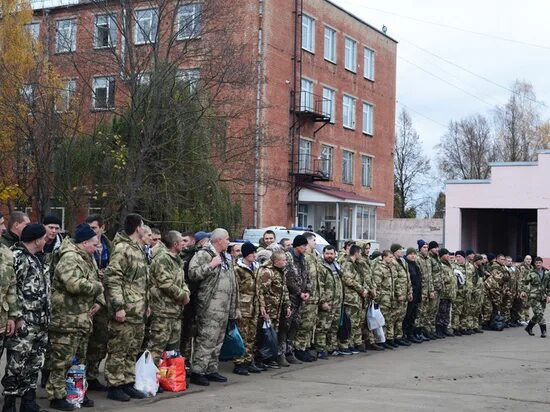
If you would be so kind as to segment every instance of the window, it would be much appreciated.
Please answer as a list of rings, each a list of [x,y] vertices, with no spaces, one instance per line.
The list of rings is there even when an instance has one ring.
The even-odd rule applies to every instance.
[[[376,228],[376,208],[371,206],[357,206],[356,219],[356,238],[366,240],[376,240],[375,226]]]
[[[364,77],[370,80],[374,80],[375,68],[374,61],[375,63],[375,54],[373,50],[366,48],[364,48]]]
[[[312,169],[311,164],[311,158],[312,142],[304,139],[300,139],[299,146],[299,173],[310,173]]]
[[[65,20],[58,20],[56,23],[56,52],[59,53],[72,52],[76,50],[76,19],[69,19]]]
[[[35,104],[36,100],[36,85],[34,84],[23,84],[21,90],[20,89],[20,94],[23,100],[24,104],[28,106],[29,110],[33,108]]]
[[[70,108],[72,98],[73,99],[76,89],[76,80],[70,80],[65,83],[63,88],[60,92],[57,100],[55,104],[55,110],[58,112],[67,112]]]
[[[363,133],[367,134],[371,136],[373,135],[373,114],[374,108],[371,104],[367,103],[363,103]]]
[[[40,33],[40,23],[38,22],[34,22],[30,23],[25,26],[29,32],[33,41],[35,42],[38,41]]]
[[[61,231],[64,231],[65,215],[65,207],[51,207],[50,210],[50,214],[57,217],[61,220]]]
[[[298,226],[301,227],[307,227],[308,225],[308,205],[303,204],[299,204],[298,209]]]
[[[143,72],[136,75],[137,85],[139,86],[146,86],[150,85],[151,79],[151,73]]]
[[[342,172],[342,182],[345,183],[352,183],[353,181],[353,152],[345,150],[343,151]]]
[[[301,90],[300,101],[301,111],[307,111],[312,112],[314,108],[313,82],[306,79],[301,79]]]
[[[93,79],[93,107],[96,109],[108,109],[114,107],[115,99],[115,81],[114,77],[98,77]]]
[[[312,18],[304,14],[302,17],[302,48],[314,54],[315,38],[315,20]]]
[[[357,42],[347,37],[345,39],[345,69],[349,70],[356,73],[357,65]]]
[[[178,8],[177,23],[177,39],[181,40],[200,37],[202,29],[202,4],[198,3],[193,3],[182,5]]]
[[[333,123],[335,122],[335,91],[329,88],[325,87],[323,89],[323,114],[330,117],[330,122]]]
[[[322,146],[321,155],[320,157],[322,162],[320,170],[325,177],[330,178],[332,175],[333,153],[333,147],[325,145]]]
[[[94,41],[94,48],[105,48],[114,47],[116,43],[116,16],[111,14],[95,15]]]
[[[189,87],[189,92],[192,93],[196,91],[198,83],[200,79],[200,69],[181,69],[177,71],[176,80],[181,81],[187,83]]]
[[[373,158],[370,156],[362,155],[361,158],[361,183],[363,187],[372,187],[372,162]]]
[[[343,98],[343,126],[347,128],[354,129],[356,122],[355,116],[356,106],[356,99],[350,96],[344,95]]]
[[[336,31],[328,27],[324,27],[324,58],[329,61],[336,63]]]
[[[156,41],[158,26],[158,14],[157,9],[145,9],[143,10],[136,10],[135,44],[140,44],[153,43]]]

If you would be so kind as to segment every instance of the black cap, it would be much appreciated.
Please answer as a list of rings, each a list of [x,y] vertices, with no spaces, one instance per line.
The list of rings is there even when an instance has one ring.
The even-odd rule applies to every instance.
[[[75,230],[74,239],[77,244],[90,239],[97,235],[96,234],[95,231],[91,228],[89,224],[85,223],[82,223],[77,226]]]
[[[20,240],[24,242],[31,242],[38,239],[42,238],[46,234],[46,230],[43,224],[29,224],[23,229]]]
[[[455,252],[455,255],[459,255],[465,258],[466,257],[466,253],[462,250],[459,250]]]
[[[305,236],[301,235],[297,235],[294,239],[292,245],[294,248],[308,244],[308,242]]]
[[[445,255],[451,253],[445,248],[443,248],[439,250],[439,257],[441,257]]]
[[[45,216],[42,223],[45,225],[53,224],[61,226],[62,224],[61,220],[56,216],[52,215],[49,215]]]
[[[246,242],[242,244],[241,249],[241,253],[243,257],[244,258],[251,254],[251,253],[255,253],[257,249],[251,242]]]
[[[430,250],[434,248],[438,248],[439,246],[438,242],[434,241],[430,241],[428,247]]]
[[[482,260],[483,260],[483,256],[478,254],[476,254],[473,259],[474,263],[475,262]]]
[[[471,249],[467,249],[465,252],[466,256],[468,256],[476,253]]]
[[[487,253],[487,258],[489,262],[492,261],[496,259],[496,255],[493,253]]]

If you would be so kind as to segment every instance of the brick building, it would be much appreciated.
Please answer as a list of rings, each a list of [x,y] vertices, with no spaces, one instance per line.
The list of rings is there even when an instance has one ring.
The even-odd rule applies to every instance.
[[[393,160],[396,72],[396,41],[328,0],[292,0],[252,1],[238,0],[233,5],[235,15],[242,23],[241,40],[249,45],[251,62],[257,62],[256,83],[242,99],[256,106],[255,117],[239,120],[256,126],[255,138],[256,154],[247,161],[254,178],[244,190],[234,192],[243,204],[243,226],[293,225],[335,228],[339,239],[376,239],[376,217],[391,217],[393,210]],[[88,92],[82,91],[82,98],[89,101],[91,118],[99,111],[124,102],[116,72],[102,64],[88,64],[95,59],[101,63],[102,44],[106,47],[117,35],[107,17],[97,12],[97,5],[87,0],[34,0],[35,20],[31,30],[38,36],[49,39],[53,61],[65,78],[77,77],[64,63],[64,53],[78,52],[86,57],[81,69],[89,80]],[[156,1],[135,2],[134,18],[148,33],[163,27],[155,18]],[[201,2],[180,1],[175,22],[181,21],[179,12],[196,20],[197,29],[209,23],[201,20]],[[77,79],[67,81],[67,97],[85,86]],[[200,78],[200,68],[186,69],[183,74],[192,81]],[[134,32],[134,42],[143,41],[143,28]],[[113,1],[112,8],[115,13],[120,4]]]

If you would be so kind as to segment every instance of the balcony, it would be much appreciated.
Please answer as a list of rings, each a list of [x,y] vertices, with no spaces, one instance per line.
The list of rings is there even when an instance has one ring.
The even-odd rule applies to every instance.
[[[295,113],[300,117],[315,122],[322,122],[326,123],[330,122],[331,118],[330,112],[332,105],[330,100],[314,94],[310,92],[301,90],[294,95],[297,100],[295,106],[296,108]]]
[[[328,181],[332,180],[332,163],[330,159],[317,157],[307,154],[300,154],[298,160],[298,167],[295,175],[306,181]]]

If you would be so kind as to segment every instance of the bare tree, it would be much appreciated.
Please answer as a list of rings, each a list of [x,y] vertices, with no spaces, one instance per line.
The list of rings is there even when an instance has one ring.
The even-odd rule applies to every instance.
[[[442,174],[448,179],[488,179],[490,172],[489,162],[495,160],[494,140],[491,132],[489,123],[484,116],[477,114],[458,121],[450,121],[448,132],[441,138],[441,142],[438,146],[438,167]]]
[[[397,120],[397,128],[394,155],[394,196],[395,200],[394,217],[415,217],[418,200],[416,197],[430,169],[430,164],[428,159],[423,153],[418,133],[414,129],[411,117],[404,108],[400,113]]]

